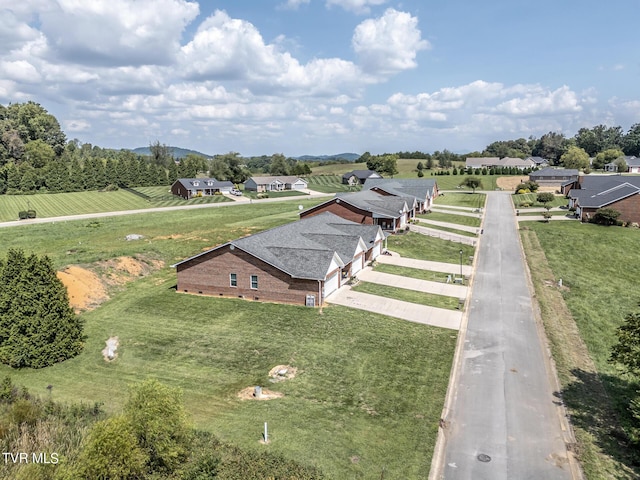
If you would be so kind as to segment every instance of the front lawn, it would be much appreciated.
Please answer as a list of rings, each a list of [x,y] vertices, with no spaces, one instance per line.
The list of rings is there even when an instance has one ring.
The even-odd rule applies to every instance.
[[[413,232],[408,233],[389,236],[387,240],[388,249],[398,253],[402,256],[422,260],[428,260],[449,263],[458,264],[461,250],[464,259],[474,255],[475,247],[428,236]]]
[[[484,207],[486,200],[486,194],[480,193],[475,193],[470,192],[466,193],[459,193],[444,193],[435,198],[434,206],[458,206],[467,207],[475,209]]]
[[[381,263],[375,263],[374,270],[379,272],[413,278],[421,280],[426,280],[435,282],[446,283],[449,276],[453,277],[457,275],[421,269]]]
[[[459,299],[452,297],[422,292],[401,288],[393,287],[367,282],[361,282],[351,288],[355,291],[413,303],[440,308],[454,310],[459,309]]]
[[[430,213],[417,215],[418,218],[422,218],[428,220],[440,221],[458,224],[466,226],[475,227],[480,227],[482,220],[479,218],[462,215],[456,215],[455,213],[431,212]]]

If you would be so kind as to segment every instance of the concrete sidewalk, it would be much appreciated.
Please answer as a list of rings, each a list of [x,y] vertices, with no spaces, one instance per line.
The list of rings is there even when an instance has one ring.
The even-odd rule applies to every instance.
[[[480,227],[474,227],[448,222],[438,221],[427,219],[420,218],[416,218],[417,222],[433,225],[439,227],[444,227],[472,233],[476,234],[480,234]]]
[[[463,312],[426,306],[358,292],[352,291],[349,286],[344,286],[325,299],[329,303],[372,312],[413,322],[456,330],[460,328]]]
[[[376,262],[383,264],[387,264],[411,268],[440,272],[455,275],[460,275],[460,264],[437,262],[402,257],[396,254],[391,256],[387,255],[380,255],[376,258]],[[468,265],[463,265],[462,272],[464,276],[470,276],[472,272],[472,267]]]
[[[369,267],[357,273],[357,278],[363,281],[394,287],[422,292],[453,297],[463,299],[467,297],[468,287],[460,285],[424,280],[373,271]]]

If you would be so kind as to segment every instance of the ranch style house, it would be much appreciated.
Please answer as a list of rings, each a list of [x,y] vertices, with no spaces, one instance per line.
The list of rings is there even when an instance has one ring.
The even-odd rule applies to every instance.
[[[171,193],[186,199],[197,197],[208,196],[225,193],[229,194],[234,185],[231,181],[219,181],[214,178],[183,178],[175,181],[171,187]]]
[[[371,170],[353,170],[342,175],[342,183],[349,185],[361,185],[365,183],[368,179],[382,179],[383,177],[375,171]]]
[[[562,187],[568,189],[569,208],[575,208],[578,217],[583,222],[591,220],[599,208],[611,208],[621,213],[619,221],[630,223],[640,223],[640,177],[634,176],[610,175],[580,175],[576,180]]]
[[[322,305],[327,297],[381,253],[385,236],[379,226],[355,223],[327,212],[231,241],[189,258],[174,265],[177,270],[177,291],[189,293],[226,297],[237,297],[253,300],[313,306]]]
[[[303,179],[296,176],[255,176],[248,179],[244,184],[245,190],[259,192],[257,193],[264,192],[290,190],[302,190],[307,189],[308,183]]]

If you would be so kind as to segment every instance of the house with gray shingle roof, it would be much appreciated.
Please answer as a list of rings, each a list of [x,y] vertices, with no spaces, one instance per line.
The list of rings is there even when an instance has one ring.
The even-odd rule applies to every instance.
[[[342,175],[342,184],[353,185],[364,184],[367,179],[379,179],[384,178],[375,171],[371,170],[353,170]]]
[[[381,253],[384,234],[379,226],[358,224],[329,213],[324,213],[248,236],[236,239],[196,255],[174,265],[177,270],[177,290],[181,292],[305,305],[321,305],[328,296],[364,267],[365,263],[374,259]]]
[[[372,190],[379,193],[401,197],[405,196],[414,198],[416,202],[416,213],[422,213],[430,209],[434,200],[438,195],[438,190],[436,181],[432,179],[368,179],[362,187],[366,190]]]
[[[307,189],[308,183],[303,179],[296,176],[255,176],[250,178],[244,183],[245,187],[245,190],[260,192],[278,191],[291,190],[302,190]]]
[[[589,221],[599,208],[611,208],[621,213],[619,221],[640,223],[640,177],[617,175],[581,175],[573,185],[572,189],[568,192],[569,208],[575,208],[577,216],[583,221]]]
[[[395,196],[376,192],[372,190],[364,190],[356,193],[339,193],[333,198],[301,212],[300,217],[305,218],[326,212],[330,212],[353,222],[369,225],[378,225],[384,230],[394,232],[407,226],[410,219],[414,218],[417,204],[415,197],[406,195],[402,196]]]
[[[208,196],[225,193],[229,193],[234,188],[234,184],[229,181],[219,181],[214,178],[182,178],[177,180],[172,184],[171,189],[172,194],[187,199],[204,196]]]

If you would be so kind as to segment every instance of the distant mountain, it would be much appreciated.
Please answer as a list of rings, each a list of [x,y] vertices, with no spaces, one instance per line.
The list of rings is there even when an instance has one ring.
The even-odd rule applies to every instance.
[[[361,155],[356,153],[339,153],[341,154],[327,155],[306,155],[295,157],[291,157],[301,161],[315,161],[324,162],[334,160],[338,160],[342,159],[351,162],[353,162],[360,158]]]
[[[174,158],[179,159],[183,158],[190,154],[198,155],[206,158],[210,158],[213,156],[193,150],[178,147],[174,147],[168,146],[172,149]],[[136,154],[145,155],[151,155],[150,147],[140,147],[130,150]]]

